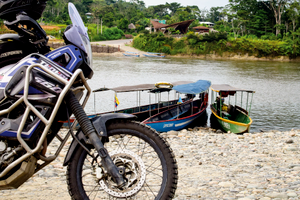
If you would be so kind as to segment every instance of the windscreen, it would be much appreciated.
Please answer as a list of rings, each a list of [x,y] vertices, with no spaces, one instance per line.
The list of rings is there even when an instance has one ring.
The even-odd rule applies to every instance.
[[[83,22],[76,8],[73,3],[68,3],[68,9],[69,13],[73,26],[77,26],[79,30],[79,33],[81,37],[84,47],[83,51],[84,50],[88,55],[90,68],[91,66],[92,68],[92,53],[91,46],[87,32],[87,28],[85,27]]]

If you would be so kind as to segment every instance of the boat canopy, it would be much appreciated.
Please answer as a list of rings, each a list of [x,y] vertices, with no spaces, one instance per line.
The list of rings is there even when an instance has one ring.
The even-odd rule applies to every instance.
[[[225,84],[214,84],[212,85],[211,86],[211,90],[215,91],[216,92],[235,92],[239,91],[244,92],[254,93],[256,92],[252,90],[242,89],[230,86],[231,85]]]
[[[153,93],[163,92],[165,91],[169,91],[173,89],[171,88],[159,88],[155,87],[155,84],[138,84],[140,85],[122,86],[111,88],[107,88],[105,87],[94,90],[93,92],[98,92],[110,90],[114,91],[118,93],[125,92],[140,91],[144,91],[148,90]],[[190,83],[194,83],[191,81],[178,81],[171,84],[174,86]]]
[[[209,89],[210,85],[211,87],[211,82],[206,80],[199,80],[196,82],[185,84],[178,85],[173,87],[173,91],[174,90],[180,93],[185,94],[198,94],[204,92]]]

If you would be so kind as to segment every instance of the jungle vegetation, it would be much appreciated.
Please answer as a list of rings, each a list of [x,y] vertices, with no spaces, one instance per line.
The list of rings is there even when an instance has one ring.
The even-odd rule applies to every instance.
[[[229,0],[229,4],[224,7],[213,7],[209,9],[201,8],[195,5],[183,6],[179,3],[175,2],[167,2],[163,4],[147,7],[143,0],[133,0],[129,1],[119,0],[70,0],[75,4],[88,28],[88,33],[93,41],[117,39],[122,38],[129,34],[134,36],[140,35],[134,39],[134,45],[138,48],[149,51],[163,51],[166,53],[175,54],[180,52],[196,54],[223,51],[237,51],[242,53],[247,51],[247,53],[260,56],[268,55],[286,55],[294,57],[299,55],[298,51],[300,32],[300,0]],[[71,23],[68,16],[67,7],[68,0],[47,0],[48,4],[39,23],[49,25],[58,25],[60,30],[46,30],[48,34],[59,38],[67,25]],[[185,35],[180,39],[173,38],[169,35],[156,34],[149,34],[144,28],[150,26],[150,19],[166,20],[167,24],[170,24],[191,19],[195,19],[189,28],[189,33]],[[215,23],[214,29],[220,33],[212,33],[206,36],[194,35],[192,27],[198,26],[207,21]],[[128,25],[132,23],[137,29],[128,29]],[[145,46],[145,41],[150,42],[149,47]],[[2,21],[1,32],[5,32]],[[176,35],[178,32],[170,30],[171,33]],[[216,44],[220,45],[223,48],[216,48]]]

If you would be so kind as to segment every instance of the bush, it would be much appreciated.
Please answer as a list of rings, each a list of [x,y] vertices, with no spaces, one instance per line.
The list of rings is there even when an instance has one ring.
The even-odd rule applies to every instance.
[[[141,34],[134,38],[133,45],[135,48],[140,49],[144,51],[153,52],[163,52],[168,54],[171,52],[171,48],[173,44],[174,38],[170,37],[166,37],[161,33],[156,33],[154,34]]]
[[[259,57],[269,56],[273,57],[282,56],[289,56],[291,59],[300,55],[300,39],[297,37],[293,39],[292,36],[289,37],[285,35],[282,39],[278,40],[274,34],[265,35],[261,38],[271,38],[271,40],[265,40],[257,38],[255,35],[246,35],[239,38],[229,37],[224,31],[219,33],[212,33],[204,35],[197,35],[193,33],[189,33],[184,37],[180,39],[175,39],[171,37],[164,36],[162,33],[150,34],[141,34],[134,38],[134,47],[144,51],[158,52],[162,52],[173,55],[180,54],[209,54],[214,52],[220,55],[224,52],[233,52],[235,53],[253,55]]]
[[[146,34],[149,34],[151,32],[148,30],[143,30],[138,33]]]
[[[97,41],[110,40],[114,40],[121,39],[123,35],[124,37],[124,32],[116,27],[112,27],[114,28],[108,28],[104,29],[102,36],[101,34],[96,35],[93,37],[92,38],[93,41]]]
[[[272,33],[268,33],[268,34],[261,36],[261,39],[266,40],[277,40],[277,39],[276,35]]]

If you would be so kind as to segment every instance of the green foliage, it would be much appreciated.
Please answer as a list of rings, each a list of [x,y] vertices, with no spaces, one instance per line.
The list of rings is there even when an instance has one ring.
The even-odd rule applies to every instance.
[[[197,35],[192,33],[188,33],[187,36],[180,39],[174,39],[171,37],[167,37],[160,33],[156,34],[142,34],[134,38],[134,47],[143,50],[143,51],[160,52],[173,55],[180,54],[189,54],[187,55],[195,54],[197,55],[201,54],[205,54],[216,53],[221,55],[225,52],[231,52],[241,54],[246,54],[255,56],[260,57],[266,57],[268,56],[273,57],[284,56],[288,56],[292,58],[296,57],[300,55],[300,39],[293,40],[292,38],[285,35],[282,40],[266,40],[260,39],[254,35],[248,35],[238,38],[228,37],[226,33],[213,33],[202,35]]]
[[[170,48],[173,44],[174,38],[165,36],[161,33],[156,33],[154,34],[141,34],[134,38],[133,42],[133,46],[136,48],[146,51],[151,52],[160,52],[169,53],[171,52],[171,48]]]
[[[117,27],[120,29],[125,30],[129,29],[128,28],[129,22],[126,18],[122,18],[119,22]]]
[[[114,28],[108,28],[104,29],[103,34],[99,34],[94,36],[93,38],[92,36],[92,41],[96,41],[109,40],[114,40],[121,39],[123,35],[124,37],[124,32],[116,27],[112,27]]]
[[[62,39],[63,33],[65,29],[66,28],[62,28],[59,30],[54,29],[50,30],[46,30],[46,34],[49,36],[50,35],[56,37],[54,38]]]
[[[261,39],[266,40],[277,40],[277,38],[275,34],[271,33],[261,36]]]
[[[227,38],[227,33],[225,32],[210,32],[210,33],[202,35],[197,35],[193,33],[189,33],[187,36],[188,42],[189,40],[190,45],[197,44],[199,42],[203,42],[208,41],[206,42],[218,41],[224,39],[226,40]]]
[[[151,32],[148,30],[143,30],[141,31],[140,32],[140,33],[145,34],[149,34]]]
[[[92,41],[120,39],[124,36],[124,32],[129,31],[128,35],[137,36],[136,31],[141,34],[134,39],[134,47],[147,51],[162,52],[173,55],[178,54],[209,54],[213,52],[220,54],[227,51],[231,52],[259,56],[286,56],[295,57],[299,55],[300,38],[300,7],[298,1],[282,1],[285,5],[282,4],[282,10],[281,23],[276,23],[274,10],[269,9],[271,3],[277,3],[277,8],[280,1],[235,0],[229,0],[229,4],[225,7],[213,7],[206,11],[198,9],[198,6],[183,6],[179,3],[168,3],[146,7],[143,1],[92,0],[76,1],[73,1],[88,29],[88,33]],[[68,14],[67,1],[49,0],[47,6],[39,23],[50,24],[64,24],[59,30],[46,30],[47,34],[60,39],[66,25],[71,24]],[[170,24],[191,19],[195,19],[189,27],[191,31],[181,39],[175,39],[169,35],[165,37],[162,33],[151,34],[144,28],[150,26],[150,19],[167,20],[167,24]],[[203,35],[196,35],[191,28],[199,25],[203,21],[209,21],[215,23],[214,29],[220,33],[211,33]],[[137,30],[128,30],[128,23],[133,23]],[[170,28],[169,31],[173,34],[179,34],[175,29]],[[103,32],[101,35],[100,24],[102,19]],[[91,13],[90,18],[87,17],[86,13]]]

